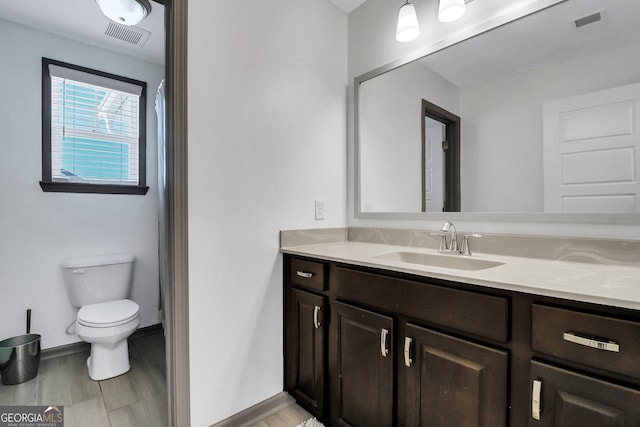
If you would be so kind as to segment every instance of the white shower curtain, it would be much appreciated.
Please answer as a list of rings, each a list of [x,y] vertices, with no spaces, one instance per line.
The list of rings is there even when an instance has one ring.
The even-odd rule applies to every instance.
[[[155,108],[157,116],[157,145],[158,167],[158,202],[159,209],[158,222],[159,240],[158,244],[159,258],[159,309],[161,318],[160,320],[163,326],[165,325],[165,313],[164,304],[169,275],[168,266],[168,216],[166,174],[166,150],[165,127],[165,83],[164,79],[160,84],[156,94]]]

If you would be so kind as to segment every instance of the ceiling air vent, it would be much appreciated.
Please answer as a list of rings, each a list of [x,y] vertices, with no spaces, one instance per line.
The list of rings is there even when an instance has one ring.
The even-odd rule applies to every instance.
[[[598,12],[591,15],[575,20],[574,23],[577,29],[578,28],[596,22],[601,21],[602,18],[600,12]]]
[[[143,46],[150,36],[151,33],[138,27],[121,25],[109,20],[105,20],[105,25],[104,34],[108,36],[136,46]]]
[[[597,27],[604,23],[606,19],[606,11],[603,9],[575,19],[571,21],[575,29],[578,29],[598,23]]]

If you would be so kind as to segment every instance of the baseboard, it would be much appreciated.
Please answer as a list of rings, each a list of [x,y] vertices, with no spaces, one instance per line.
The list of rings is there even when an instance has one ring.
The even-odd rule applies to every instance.
[[[41,359],[44,360],[68,355],[76,353],[85,352],[90,352],[90,344],[85,342],[79,341],[81,342],[72,343],[55,347],[48,348],[41,351]]]
[[[164,329],[162,324],[156,324],[144,327],[143,327],[136,330],[129,338],[130,339],[135,339],[144,336],[159,333],[163,333],[164,335]]]
[[[88,352],[90,349],[90,344],[85,342],[79,341],[81,342],[72,343],[41,350],[41,358],[42,360],[54,358],[82,352]],[[146,327],[140,328],[133,333],[129,338],[129,340],[153,334],[163,333],[163,328],[161,324],[156,324]]]
[[[255,423],[259,420],[279,411],[284,408],[294,403],[294,399],[285,392],[283,391],[228,418],[222,421],[212,425],[209,427],[244,427],[249,426]]]

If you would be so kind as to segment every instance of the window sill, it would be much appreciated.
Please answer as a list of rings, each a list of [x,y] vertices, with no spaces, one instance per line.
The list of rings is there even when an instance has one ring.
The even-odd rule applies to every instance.
[[[148,186],[127,186],[121,185],[99,184],[57,182],[52,182],[40,181],[40,186],[44,192],[86,193],[109,194],[121,194],[144,195],[146,194],[149,188]]]

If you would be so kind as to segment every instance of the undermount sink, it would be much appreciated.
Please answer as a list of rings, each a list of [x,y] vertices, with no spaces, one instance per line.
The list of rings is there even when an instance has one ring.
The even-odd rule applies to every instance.
[[[433,254],[414,252],[407,252],[402,251],[396,252],[384,253],[373,257],[386,260],[444,268],[476,271],[495,267],[505,264],[501,262],[472,258],[465,256],[453,255]]]

